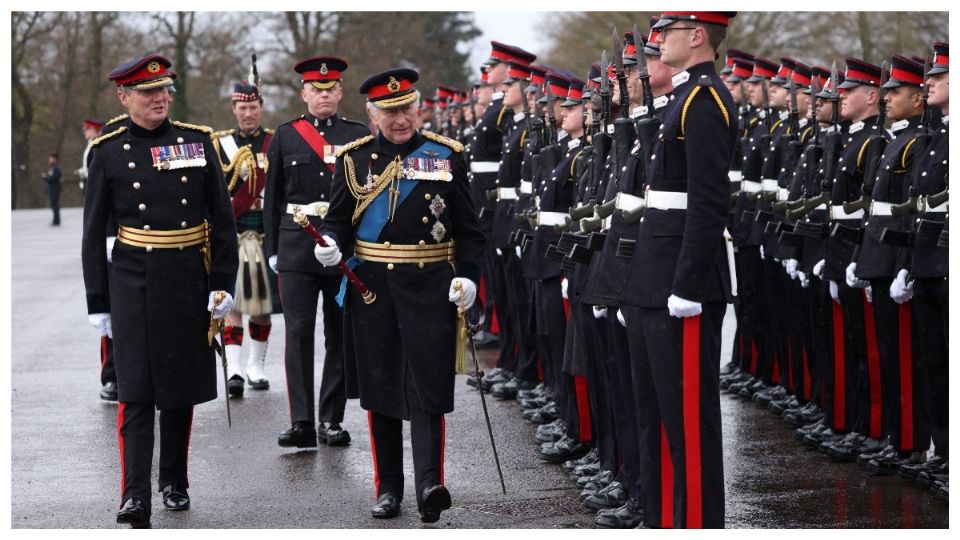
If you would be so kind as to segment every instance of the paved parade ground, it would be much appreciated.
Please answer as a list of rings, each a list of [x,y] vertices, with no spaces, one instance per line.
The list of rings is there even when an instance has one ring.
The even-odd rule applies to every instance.
[[[177,513],[163,511],[159,494],[153,494],[153,528],[592,528],[595,515],[579,505],[576,486],[560,466],[542,462],[533,443],[535,426],[521,419],[517,404],[487,397],[508,492],[501,494],[478,395],[457,376],[455,411],[447,417],[444,475],[454,503],[435,525],[422,525],[416,510],[409,438],[404,443],[407,485],[400,518],[378,521],[369,516],[374,492],[367,416],[356,400],[348,401],[344,426],[354,438],[349,447],[298,451],[277,447],[276,436],[289,426],[283,367],[283,317],[275,314],[265,369],[272,387],[260,393],[247,388],[243,399],[232,401],[233,428],[228,429],[221,381],[218,400],[195,407],[189,462],[191,510]],[[120,486],[116,404],[99,400],[99,336],[87,321],[80,257],[82,209],[63,209],[61,227],[50,227],[50,210],[12,211],[12,460],[11,523],[14,528],[115,528]],[[728,528],[853,527],[857,528],[948,527],[948,504],[898,476],[873,477],[852,464],[831,463],[825,455],[803,449],[777,415],[722,393],[723,424]],[[496,352],[486,349],[481,356],[489,369]],[[316,328],[318,354],[322,354],[322,326]],[[733,330],[727,323],[723,337],[730,342]]]

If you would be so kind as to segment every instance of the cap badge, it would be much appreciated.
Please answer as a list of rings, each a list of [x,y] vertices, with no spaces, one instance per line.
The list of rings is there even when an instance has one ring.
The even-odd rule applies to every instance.
[[[400,90],[400,83],[392,76],[391,76],[387,85],[389,91],[392,92],[396,92]]]
[[[322,63],[319,71],[321,75],[327,75],[329,70],[326,63]]]
[[[155,61],[151,61],[147,66],[146,69],[151,73],[156,73],[160,71],[160,66],[159,62]]]

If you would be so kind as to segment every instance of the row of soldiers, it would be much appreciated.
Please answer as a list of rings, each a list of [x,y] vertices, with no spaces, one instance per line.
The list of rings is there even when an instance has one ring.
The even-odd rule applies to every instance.
[[[665,33],[726,26],[725,14],[673,12],[651,22],[649,34],[614,32],[612,62],[602,57],[583,78],[561,69],[534,64],[534,54],[496,41],[484,71],[485,83],[499,90],[469,136],[473,194],[488,245],[484,274],[501,328],[497,369],[467,382],[502,399],[518,399],[525,419],[540,425],[535,437],[544,461],[562,463],[583,489],[579,499],[597,514],[597,527],[723,526],[723,486],[717,385],[781,414],[804,444],[877,474],[901,474],[947,497],[947,205],[948,45],[933,43],[931,65],[895,54],[883,67],[847,56],[845,70],[808,65],[787,57],[778,63],[730,48],[720,76],[664,58]],[[717,346],[725,300],[733,300],[737,324],[732,360],[718,374],[714,366],[696,367],[698,332],[700,352]],[[737,130],[728,155],[699,137],[721,127]],[[695,187],[719,170],[728,178],[695,196]],[[681,327],[670,323],[690,314],[702,317],[701,329],[684,319]],[[711,229],[703,215],[722,220],[723,227]]]

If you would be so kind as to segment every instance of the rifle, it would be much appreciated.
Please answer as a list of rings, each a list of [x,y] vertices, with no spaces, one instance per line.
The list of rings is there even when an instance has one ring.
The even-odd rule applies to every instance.
[[[804,163],[808,163],[813,159],[819,160],[822,155],[822,147],[820,144],[820,127],[817,119],[818,109],[817,95],[822,89],[819,83],[819,77],[811,77],[811,110],[810,119],[812,130],[813,130],[811,144],[802,152]],[[798,200],[789,200],[779,201],[773,204],[772,208],[774,212],[781,212],[789,209],[791,210],[799,208],[803,202],[802,198]]]
[[[626,77],[622,54],[622,47],[618,33],[614,27],[613,41],[614,49],[614,61],[620,94],[619,99],[619,116],[614,122],[614,170],[619,172],[626,162],[635,138],[634,123],[629,117],[629,96],[627,88]],[[614,181],[619,183],[619,174],[615,174]]]
[[[845,213],[851,213],[869,208],[872,197],[872,188],[880,165],[880,161],[888,143],[887,139],[883,133],[886,120],[886,104],[884,99],[886,91],[882,86],[889,80],[889,71],[887,61],[882,64],[881,84],[878,89],[878,116],[875,126],[875,133],[868,138],[866,154],[866,164],[864,170],[864,178],[860,199],[842,204]]]
[[[820,193],[814,197],[804,197],[802,206],[787,211],[787,216],[795,221],[800,219],[820,205],[829,204],[831,197],[832,182],[834,175],[834,170],[841,147],[841,135],[839,103],[840,99],[838,74],[835,61],[831,70],[831,88],[829,98],[832,104],[831,122],[833,127],[832,131],[825,138],[823,151],[823,175],[820,185]],[[808,186],[813,185],[813,180],[818,169],[816,161],[808,163],[808,178],[804,185]]]
[[[759,173],[762,169],[763,161],[763,151],[770,146],[772,122],[772,110],[769,104],[768,82],[766,78],[762,77],[760,81],[762,94],[763,120],[764,129],[758,145],[759,151],[754,152],[754,158],[756,162],[756,166],[755,170]],[[763,195],[762,191],[754,195],[754,199],[759,200]]]
[[[922,210],[918,193],[923,158],[931,138],[929,126],[931,118],[931,109],[928,104],[929,78],[926,74],[930,69],[930,62],[929,57],[925,59],[924,74],[924,81],[922,87],[923,110],[920,123],[920,131],[914,144],[914,159],[912,164],[911,177],[907,201],[891,207],[891,214],[895,217],[900,217],[908,213],[917,213]]]
[[[784,170],[789,171],[795,170],[798,161],[804,150],[800,135],[801,130],[797,100],[797,90],[798,86],[791,81],[789,90],[790,95],[789,116],[789,131],[787,140],[785,145],[781,143],[780,149],[781,155],[781,163]],[[776,202],[778,198],[778,192],[763,192],[763,200],[767,202]]]
[[[636,122],[636,130],[639,141],[642,160],[636,173],[634,191],[646,184],[646,178],[647,166],[650,162],[657,133],[660,127],[660,122],[654,114],[653,97],[649,81],[649,72],[644,53],[638,49],[638,77],[642,83],[644,95],[644,103],[647,108],[647,113]],[[644,206],[633,210],[621,212],[627,224],[633,224],[643,216]],[[636,36],[636,26],[634,30]]]
[[[601,104],[600,119],[604,133],[606,130],[606,126],[611,114],[611,92],[609,86],[610,84],[608,76],[608,65],[605,49],[602,53],[600,63],[601,77],[601,86],[600,90]]]

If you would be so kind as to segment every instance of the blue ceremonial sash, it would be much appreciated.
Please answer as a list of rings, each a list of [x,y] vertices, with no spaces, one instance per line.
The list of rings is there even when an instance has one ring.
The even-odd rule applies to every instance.
[[[380,234],[389,217],[389,189],[384,189],[365,210],[361,218],[357,231],[356,238],[368,242],[377,242]],[[411,158],[422,158],[427,160],[448,158],[453,150],[447,146],[428,140],[404,158],[404,163]],[[408,196],[418,184],[420,180],[402,177],[399,183],[399,190],[397,208],[401,206]],[[340,290],[336,298],[338,303],[342,308],[346,291],[347,281],[345,276],[341,282]],[[355,269],[362,261],[352,256],[346,263],[351,270]]]

